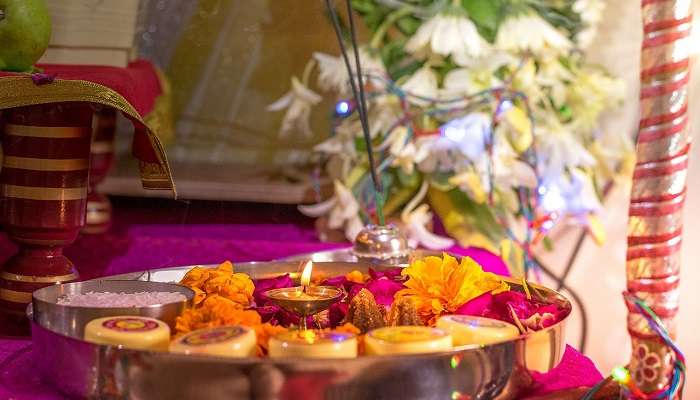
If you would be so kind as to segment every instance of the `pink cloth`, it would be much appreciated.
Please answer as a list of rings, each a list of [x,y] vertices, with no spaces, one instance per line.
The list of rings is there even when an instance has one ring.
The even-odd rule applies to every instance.
[[[112,231],[104,235],[82,237],[66,251],[66,255],[73,260],[83,279],[154,268],[199,264],[215,264],[227,259],[237,262],[256,260],[269,260],[297,254],[348,246],[344,244],[321,243],[317,240],[312,222],[298,213],[293,207],[250,204],[212,203],[187,203],[157,200],[130,200],[118,199],[115,203],[115,221]],[[42,384],[32,372],[31,341],[25,338],[16,339],[0,337],[0,399],[33,400],[46,400],[63,399],[53,389]],[[531,395],[542,395],[558,390],[595,385],[602,377],[590,360],[568,346],[562,363],[553,372],[538,377]],[[507,275],[508,271],[498,258],[480,249],[452,248],[450,252],[475,257],[491,272]],[[0,259],[4,260],[14,252],[13,246],[3,235],[0,239]]]

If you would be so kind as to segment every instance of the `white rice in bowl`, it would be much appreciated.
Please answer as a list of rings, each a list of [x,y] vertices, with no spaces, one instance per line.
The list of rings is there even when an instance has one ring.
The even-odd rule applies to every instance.
[[[83,294],[70,294],[62,296],[57,299],[57,304],[71,306],[101,308],[119,308],[142,307],[172,303],[186,300],[186,296],[178,292],[138,292],[134,293],[96,292],[91,291]]]

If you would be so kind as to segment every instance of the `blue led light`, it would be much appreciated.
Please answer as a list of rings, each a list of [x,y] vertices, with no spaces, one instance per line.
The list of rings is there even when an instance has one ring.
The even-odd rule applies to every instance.
[[[351,109],[350,104],[348,101],[342,100],[336,104],[335,110],[338,115],[343,116],[347,115]]]

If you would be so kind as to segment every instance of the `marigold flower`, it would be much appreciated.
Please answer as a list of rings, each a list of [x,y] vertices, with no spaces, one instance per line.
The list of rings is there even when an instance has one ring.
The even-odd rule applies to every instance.
[[[183,334],[197,329],[208,328],[230,325],[241,325],[253,327],[262,323],[260,315],[257,311],[243,309],[240,304],[222,296],[214,294],[207,297],[199,306],[185,310],[176,320],[176,334]]]
[[[180,283],[190,288],[195,291],[194,305],[198,305],[208,297],[212,295],[218,295],[237,303],[244,307],[248,306],[252,300],[255,287],[252,281],[248,275],[243,273],[234,273],[233,264],[227,260],[216,268],[193,267],[183,278]]]
[[[357,270],[354,270],[344,276],[349,281],[361,284],[365,282],[364,280],[364,276],[361,272]]]
[[[464,257],[459,263],[454,257],[444,254],[442,258],[433,256],[414,261],[411,265],[403,270],[401,274],[409,278],[404,284],[407,288],[397,292],[396,296],[406,296],[412,299],[421,318],[425,324],[433,326],[439,316],[453,312],[470,300],[489,292],[494,294],[510,290],[509,286],[495,274],[484,272],[479,264],[469,257]]]
[[[273,325],[269,323],[266,323],[253,326],[257,336],[257,352],[258,356],[264,356],[268,354],[269,346],[269,339],[274,336],[282,332],[287,331],[287,328],[279,325]]]

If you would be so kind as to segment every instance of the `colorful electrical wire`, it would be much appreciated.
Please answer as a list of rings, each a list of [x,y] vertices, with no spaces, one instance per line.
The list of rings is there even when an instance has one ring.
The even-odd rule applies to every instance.
[[[626,367],[615,367],[610,376],[590,389],[581,400],[590,400],[608,381],[613,380],[620,384],[622,393],[627,399],[650,400],[654,400],[682,398],[682,394],[686,379],[686,372],[685,357],[680,349],[670,336],[663,323],[652,309],[641,299],[627,292],[623,292],[623,296],[628,303],[633,305],[637,310],[645,319],[652,330],[657,334],[661,341],[673,351],[674,355],[674,360],[669,385],[662,389],[649,393],[643,392],[635,383]]]

